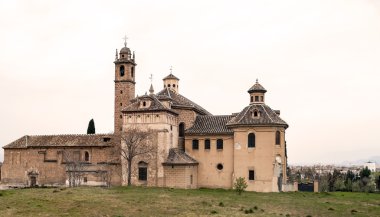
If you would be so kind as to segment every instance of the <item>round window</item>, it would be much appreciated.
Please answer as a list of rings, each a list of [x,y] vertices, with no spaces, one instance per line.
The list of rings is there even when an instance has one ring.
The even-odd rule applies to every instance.
[[[218,165],[217,163],[217,168],[218,170],[222,170],[223,168],[223,166],[220,162]]]

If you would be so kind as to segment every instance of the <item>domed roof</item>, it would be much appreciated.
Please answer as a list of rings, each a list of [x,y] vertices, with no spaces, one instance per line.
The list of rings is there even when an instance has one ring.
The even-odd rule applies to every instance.
[[[125,53],[129,53],[127,54],[131,53],[130,49],[129,48],[125,46],[126,47],[124,47],[120,50],[120,54]]]
[[[164,78],[163,79],[163,80],[170,79],[174,79],[179,80],[179,78],[178,78],[171,73],[169,75]]]
[[[264,93],[268,91],[262,86],[262,85],[258,83],[258,79],[256,79],[256,83],[248,90],[248,93],[252,93],[257,92]]]

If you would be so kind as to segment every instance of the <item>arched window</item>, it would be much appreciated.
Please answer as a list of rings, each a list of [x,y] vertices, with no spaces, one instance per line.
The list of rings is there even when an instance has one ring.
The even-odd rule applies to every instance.
[[[89,154],[86,150],[85,155],[85,161],[88,162],[89,160]]]
[[[179,125],[179,137],[184,137],[185,125],[182,121]]]
[[[222,150],[223,148],[223,139],[218,139],[217,142],[217,150]]]
[[[171,86],[169,83],[168,85],[169,89]]]
[[[123,65],[121,66],[120,67],[120,76],[124,76],[125,74],[125,69]]]
[[[148,164],[146,162],[140,161],[138,164],[138,180],[143,181],[147,181],[147,170]]]
[[[255,134],[253,133],[249,133],[248,136],[248,148],[254,148],[255,146]]]
[[[276,131],[275,142],[276,145],[280,145],[281,141],[281,136],[280,131]]]
[[[144,100],[143,104],[144,108],[146,106],[146,102]]]
[[[253,102],[253,96],[250,97],[250,102]]]
[[[175,87],[175,84],[173,84],[173,87]]]
[[[136,68],[132,67],[131,70],[131,76],[133,79],[134,75],[134,69]]]

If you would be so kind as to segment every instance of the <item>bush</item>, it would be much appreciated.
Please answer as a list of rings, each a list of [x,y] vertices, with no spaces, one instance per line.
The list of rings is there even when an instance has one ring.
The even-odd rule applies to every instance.
[[[237,178],[236,179],[236,180],[234,184],[234,188],[239,195],[241,195],[242,192],[245,191],[245,190],[248,186],[245,180],[245,178],[241,177]]]

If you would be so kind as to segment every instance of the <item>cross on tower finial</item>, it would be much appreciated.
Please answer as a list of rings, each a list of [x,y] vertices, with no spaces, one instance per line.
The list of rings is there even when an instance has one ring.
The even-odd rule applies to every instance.
[[[153,75],[151,74],[149,78],[151,81],[151,85],[153,80]]]
[[[171,65],[170,68],[170,74],[172,74],[173,67]]]
[[[124,44],[126,48],[127,45],[127,41],[128,37],[126,35],[122,38],[124,39]]]

